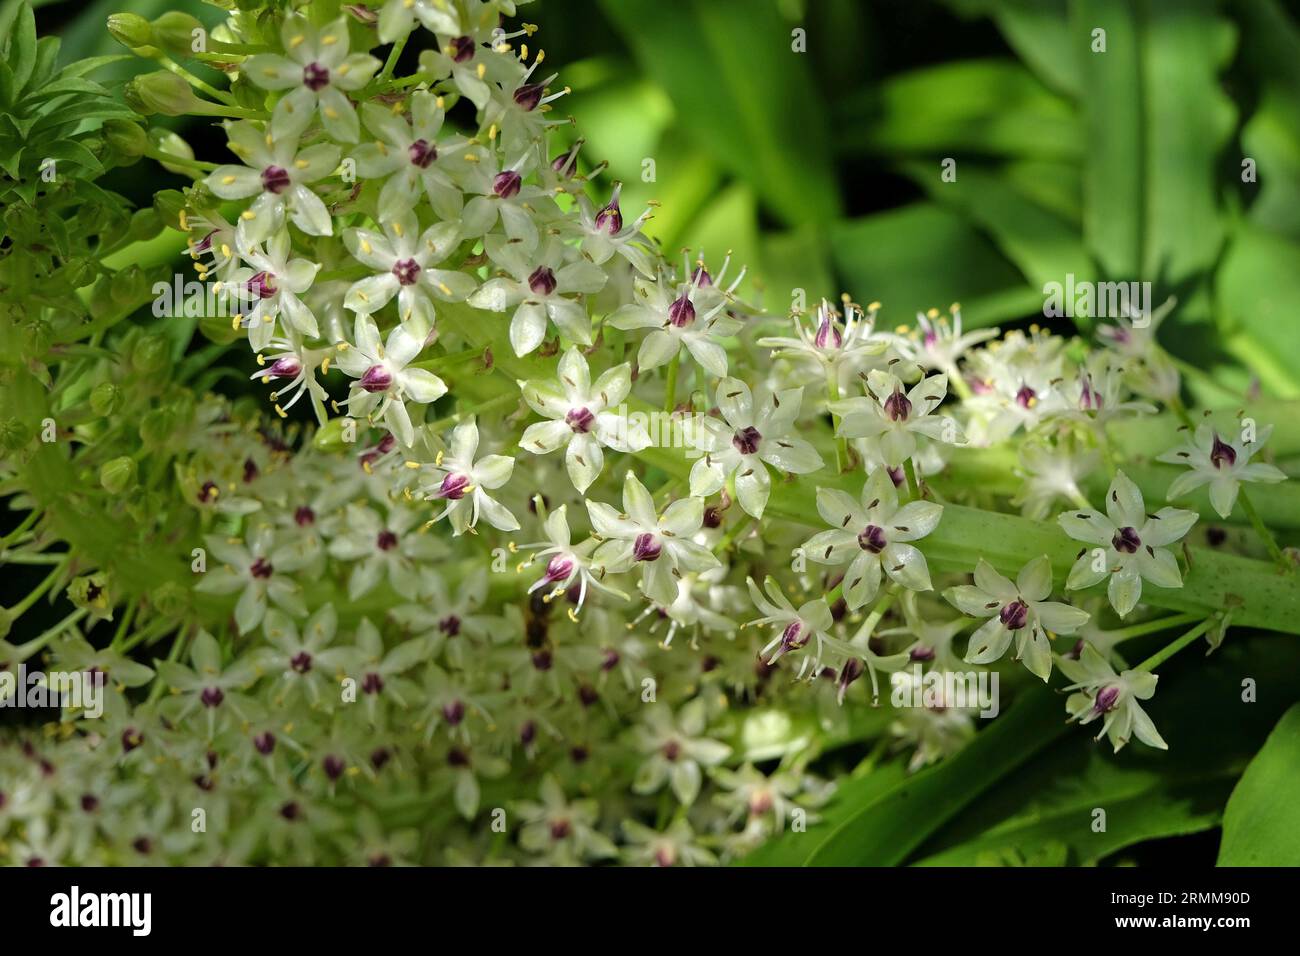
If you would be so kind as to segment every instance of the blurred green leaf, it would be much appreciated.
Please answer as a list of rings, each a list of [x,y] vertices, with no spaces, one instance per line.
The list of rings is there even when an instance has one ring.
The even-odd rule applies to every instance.
[[[606,0],[603,7],[632,47],[644,69],[671,97],[679,122],[721,164],[750,183],[773,212],[789,224],[830,220],[838,216],[840,205],[831,159],[830,136],[826,115],[813,84],[804,55],[791,50],[791,28],[768,0],[691,0],[673,6],[670,17],[656,0]]]
[[[1300,704],[1295,704],[1287,711],[1250,764],[1230,797],[1224,817],[1223,837],[1218,860],[1219,866],[1300,866]]]
[[[1177,669],[1168,669],[1147,709],[1171,746],[1165,753],[1133,744],[1114,755],[1106,739],[1094,743],[1087,728],[1078,728],[961,815],[922,849],[920,864],[960,866],[1032,858],[1054,847],[1066,847],[1070,865],[1092,865],[1122,849],[1145,840],[1202,831],[1219,825],[1230,790],[1287,702],[1300,695],[1300,650],[1263,635],[1244,640],[1235,637],[1211,659],[1183,659]],[[1270,673],[1268,690],[1256,704],[1241,702],[1241,674]],[[1105,829],[1093,831],[1095,809],[1105,810]]]
[[[1225,332],[1229,335],[1227,346],[1262,378],[1268,388],[1280,397],[1293,397],[1300,393],[1300,322],[1295,321],[1296,305],[1300,300],[1300,243],[1262,230],[1243,221],[1232,237],[1218,272],[1216,287],[1217,306]]]
[[[1079,157],[1082,147],[1079,123],[1071,103],[1049,91],[1020,64],[1004,60],[970,60],[944,64],[887,78],[879,87],[868,87],[847,99],[838,112],[837,126],[848,130],[838,143],[845,151],[862,150],[885,155],[922,153],[945,156],[960,152],[999,156],[1026,156],[1040,158]]]
[[[954,182],[941,181],[939,166],[910,162],[903,167],[935,200],[958,208],[989,233],[1005,255],[1018,266],[1030,283],[1039,287],[1048,282],[1063,282],[1067,273],[1073,273],[1077,280],[1091,278],[1093,267],[1076,228],[1054,213],[1038,205],[996,175],[968,164],[958,164]]]
[[[971,301],[1015,290],[1023,296],[1026,287],[1021,277],[991,243],[958,214],[933,203],[922,202],[896,210],[835,224],[830,231],[833,262],[848,291],[860,302],[881,301],[885,324],[909,322],[916,313],[958,302],[968,307]],[[1019,310],[1000,315],[987,315],[988,324],[1023,313]],[[1041,294],[1030,288],[1036,307],[1041,307]]]

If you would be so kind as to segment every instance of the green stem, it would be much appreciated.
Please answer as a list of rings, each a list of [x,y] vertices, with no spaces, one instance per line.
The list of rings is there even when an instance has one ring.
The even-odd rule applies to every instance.
[[[876,627],[893,604],[897,596],[897,586],[893,585],[878,600],[872,610],[850,642],[851,644],[861,647],[865,647],[874,633]]]
[[[1212,627],[1215,622],[1215,618],[1208,618],[1141,663],[1136,669],[1140,671],[1151,671],[1182,649],[1190,644]]]
[[[37,585],[37,587],[16,604],[8,610],[10,617],[16,619],[32,607],[38,599],[50,588],[63,572],[72,555],[69,554],[58,555],[59,560],[44,580]]]
[[[48,642],[67,628],[77,623],[89,613],[88,609],[82,608],[73,611],[62,620],[32,640],[17,647],[19,660],[24,660],[45,647]]]
[[[1152,633],[1163,631],[1178,626],[1201,620],[1203,615],[1188,612],[1154,620],[1132,625],[1128,627],[1108,632],[1109,638],[1116,642],[1122,641]]]
[[[848,460],[847,439],[839,435],[841,420],[839,416],[831,412],[835,440],[836,472],[842,473]],[[828,407],[839,401],[841,396],[837,369],[833,364],[826,368],[826,383]]]
[[[671,414],[675,406],[675,397],[680,359],[680,353],[673,356],[667,368],[665,389],[664,412]]]
[[[1244,511],[1256,533],[1265,545],[1269,553],[1284,571],[1289,573],[1293,570],[1293,566],[1282,551],[1275,538],[1260,517],[1254,506],[1244,485],[1239,488],[1238,499]]]
[[[379,79],[382,83],[388,81],[392,76],[398,61],[405,47],[410,35],[401,37],[395,41],[380,75]]]
[[[0,549],[6,548],[7,546],[21,537],[32,528],[39,519],[41,513],[33,508],[14,530],[0,539]]]
[[[128,631],[137,611],[140,603],[137,601],[131,603],[128,607],[122,618],[111,642],[109,648],[110,651],[116,650],[120,647],[125,636]]]
[[[218,164],[173,155],[151,146],[145,149],[144,155],[161,163],[190,168],[202,171],[212,171],[218,169]]]

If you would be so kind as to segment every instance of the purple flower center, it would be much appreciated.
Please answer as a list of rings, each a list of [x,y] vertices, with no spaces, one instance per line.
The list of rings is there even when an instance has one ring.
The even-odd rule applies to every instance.
[[[883,404],[883,408],[888,418],[892,421],[906,421],[911,414],[912,404],[901,389],[896,389],[891,395],[886,398]]]
[[[398,538],[396,534],[390,530],[384,529],[379,532],[376,541],[376,546],[382,551],[389,551],[396,547],[398,542]]]
[[[1131,553],[1136,553],[1141,544],[1137,531],[1132,527],[1125,527],[1118,530],[1112,539],[1112,544],[1116,551]]]
[[[662,746],[661,751],[662,755],[670,762],[675,762],[680,758],[681,750],[680,744],[675,740],[669,740]]]
[[[266,579],[272,576],[273,570],[273,565],[263,557],[258,557],[250,567],[250,574],[255,578]]]
[[[514,102],[525,111],[531,111],[537,108],[543,96],[544,88],[541,84],[525,84],[517,89],[513,95]]]
[[[302,367],[300,362],[294,356],[284,356],[275,360],[263,373],[263,378],[267,379],[274,378],[295,378],[301,371]]]
[[[685,293],[670,304],[668,312],[669,321],[672,326],[679,328],[683,328],[693,323],[696,317],[696,309]]]
[[[383,690],[384,684],[382,676],[375,672],[369,672],[363,677],[362,688],[363,692],[369,694],[376,694]]]
[[[124,752],[129,752],[137,748],[143,743],[144,737],[139,731],[132,727],[129,727],[122,731],[121,741]]]
[[[322,762],[322,766],[328,778],[332,781],[336,781],[345,771],[345,764],[342,759],[334,755],[327,755]]]
[[[204,707],[214,708],[220,705],[224,700],[224,693],[220,688],[210,687],[205,689],[201,692],[200,699]]]
[[[565,420],[574,433],[581,434],[589,433],[595,422],[595,416],[586,407],[578,407],[570,410],[567,414]]]
[[[1237,453],[1231,445],[1223,442],[1215,432],[1212,447],[1209,457],[1211,462],[1216,468],[1233,467],[1237,459]]]
[[[842,344],[842,336],[835,324],[828,318],[823,318],[818,328],[814,342],[819,349],[829,347],[839,349]]]
[[[437,496],[451,500],[459,500],[463,498],[470,483],[469,476],[462,474],[447,474],[443,480]]]
[[[633,556],[635,560],[640,561],[652,562],[658,560],[661,555],[662,547],[656,536],[650,533],[641,533],[635,538],[633,549]]]
[[[417,261],[411,258],[395,261],[391,272],[398,280],[401,285],[406,286],[415,284],[419,279],[421,272],[421,266]]]
[[[448,52],[454,63],[462,63],[473,57],[475,50],[474,42],[471,36],[459,36],[450,40],[448,46]]]
[[[1016,392],[1016,402],[1023,408],[1028,409],[1032,408],[1036,401],[1036,394],[1035,390],[1025,384]]]
[[[446,617],[440,620],[438,625],[440,630],[449,637],[454,637],[458,635],[461,629],[461,621],[459,617],[453,614]]]
[[[308,673],[312,667],[312,658],[310,654],[305,651],[301,651],[290,660],[290,666],[296,673],[303,674]]]
[[[553,271],[547,266],[540,266],[529,276],[528,283],[531,291],[538,295],[547,296],[553,293],[558,285]]]
[[[308,506],[300,506],[295,510],[294,519],[296,524],[301,527],[312,525],[315,521],[315,515],[313,509]]]
[[[442,706],[442,712],[445,719],[451,725],[458,725],[464,718],[466,711],[464,703],[459,700],[454,700]]]
[[[788,624],[782,633],[781,644],[785,650],[799,649],[807,643],[810,635],[806,634],[802,621],[795,619]]]
[[[207,481],[202,485],[197,494],[197,497],[200,503],[206,503],[216,497],[218,493],[218,486],[212,481]]]
[[[602,653],[602,659],[601,670],[607,672],[613,670],[619,663],[621,659],[620,655],[617,650],[610,648],[605,648]]]
[[[549,560],[546,569],[544,579],[547,583],[554,583],[568,579],[572,573],[574,566],[573,560],[564,555],[556,555]]]
[[[508,199],[518,194],[522,182],[520,174],[513,170],[505,170],[494,177],[492,186],[494,194],[501,198]]]
[[[934,648],[924,645],[919,644],[912,649],[909,655],[910,660],[916,662],[926,662],[934,660],[936,655]]]
[[[602,231],[611,236],[616,234],[623,228],[623,219],[617,198],[615,198],[598,212],[594,220],[597,231]]]
[[[534,653],[531,658],[532,664],[536,670],[544,672],[551,670],[553,662],[553,656],[549,650],[543,649]]]
[[[711,275],[703,265],[698,265],[692,274],[692,281],[698,288],[710,287],[714,284]]]
[[[999,614],[1000,621],[1007,629],[1012,631],[1024,628],[1028,620],[1028,606],[1022,601],[1018,599],[1004,605]]]
[[[421,138],[412,142],[408,148],[408,156],[411,163],[422,169],[427,168],[437,159],[438,154],[436,146]]]
[[[303,68],[303,85],[313,91],[318,91],[330,84],[330,74],[328,69],[317,62],[312,62]]]
[[[278,290],[275,284],[275,276],[270,273],[263,271],[255,274],[247,281],[246,287],[250,294],[262,299],[273,297]]]
[[[1104,402],[1102,395],[1094,389],[1089,376],[1085,375],[1082,378],[1082,386],[1079,401],[1079,409],[1084,410],[1102,410]]]
[[[558,841],[567,838],[571,832],[571,826],[569,821],[563,819],[555,820],[550,823],[550,833],[553,839]]]
[[[1098,714],[1103,714],[1111,710],[1115,705],[1120,693],[1120,689],[1115,686],[1108,686],[1099,691],[1093,705],[1093,711]]]
[[[869,524],[858,535],[858,543],[861,549],[878,555],[889,544],[882,528],[873,524]]]
[[[735,432],[732,441],[733,446],[742,454],[747,455],[756,454],[762,437],[761,433],[753,426],[748,426]]]
[[[279,166],[271,165],[262,170],[261,177],[263,189],[274,194],[278,194],[291,185],[291,179],[287,170]]]
[[[386,391],[392,386],[393,376],[383,364],[376,364],[367,369],[358,382],[359,387],[368,392],[375,393]]]
[[[268,755],[274,750],[276,739],[272,733],[268,731],[254,736],[253,741],[254,746],[257,751],[264,756]]]

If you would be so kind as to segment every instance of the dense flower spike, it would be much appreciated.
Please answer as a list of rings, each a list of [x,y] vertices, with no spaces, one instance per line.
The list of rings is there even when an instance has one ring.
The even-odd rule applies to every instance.
[[[917,770],[959,751],[997,711],[956,691],[1003,677],[1014,695],[1057,665],[1070,682],[1067,713],[1113,740],[1165,746],[1141,707],[1157,688],[1149,666],[1128,669],[1116,646],[1166,625],[1139,609],[1156,605],[1219,641],[1234,612],[1267,620],[1282,569],[1233,556],[1233,587],[1268,582],[1226,607],[1189,534],[1198,513],[1146,505],[1168,476],[1171,500],[1208,483],[1215,513],[1254,512],[1241,483],[1282,481],[1286,473],[1257,459],[1273,427],[1206,421],[1187,445],[1149,463],[1175,431],[1152,401],[1186,421],[1178,366],[1154,337],[1162,312],[1098,327],[1099,348],[1038,327],[1001,334],[955,306],[891,332],[876,326],[899,305],[785,296],[772,277],[691,249],[665,256],[654,203],[632,170],[615,182],[553,108],[565,93],[512,0],[391,0],[357,5],[245,4],[210,34],[221,90],[196,78],[190,112],[222,118],[236,166],[195,158],[178,135],[153,131],[148,154],[193,184],[159,194],[155,215],[174,227],[139,245],[102,235],[117,264],[73,289],[11,337],[17,358],[4,368],[3,473],[17,520],[0,543],[0,561],[50,566],[33,593],[0,611],[0,678],[35,661],[89,675],[104,692],[98,719],[65,707],[62,723],[0,747],[0,862],[113,863],[136,858],[202,863],[727,863],[811,816],[835,791],[813,771],[837,764],[843,743]],[[154,262],[167,240],[232,307],[131,322],[133,257]],[[1084,543],[1064,588],[1109,587],[1079,607],[1051,600],[1074,541]],[[28,635],[32,606],[65,596],[73,611],[52,631]],[[211,812],[206,838],[187,825],[197,800]],[[186,67],[170,62],[161,78],[188,91]],[[415,824],[408,808],[444,805]],[[196,325],[212,348],[188,345]],[[73,311],[87,292],[97,311]]]

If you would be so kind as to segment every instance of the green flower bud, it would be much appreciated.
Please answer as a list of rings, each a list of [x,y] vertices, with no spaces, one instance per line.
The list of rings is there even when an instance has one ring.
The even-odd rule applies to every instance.
[[[88,574],[79,576],[70,583],[67,589],[67,596],[76,608],[88,610],[93,617],[111,621],[114,603],[111,585],[111,574],[106,571],[98,571]]]
[[[113,279],[107,275],[101,275],[96,281],[91,291],[87,304],[92,317],[99,318],[109,315],[116,311],[117,307],[112,295]]]
[[[177,11],[169,11],[155,19],[151,24],[155,42],[171,54],[190,55],[197,51],[193,50],[194,36],[193,30],[205,30],[201,21],[189,14]]]
[[[135,461],[128,456],[121,456],[108,462],[101,466],[99,478],[101,486],[111,494],[118,495],[122,494],[129,490],[135,485],[137,476],[137,466]]]
[[[105,141],[117,153],[126,158],[137,158],[143,154],[148,145],[148,136],[140,125],[132,121],[120,119],[109,119],[103,126]]]
[[[158,235],[163,230],[163,220],[151,206],[137,210],[132,216],[128,232],[129,237],[134,241],[141,241],[150,239]]]
[[[198,325],[199,330],[209,341],[219,344],[229,344],[246,335],[243,331],[234,327],[233,317],[215,316],[201,316]]]
[[[140,267],[136,265],[130,265],[119,271],[112,279],[111,290],[112,297],[115,303],[120,306],[138,305],[146,296],[148,289],[148,278]]]
[[[155,449],[163,445],[170,438],[175,426],[174,417],[171,410],[166,408],[156,408],[149,412],[142,418],[139,433],[142,440],[148,448]]]
[[[183,159],[194,159],[194,152],[188,143],[179,135],[169,130],[155,128],[150,130],[149,135],[150,140],[156,149],[163,153]],[[188,167],[171,164],[161,159],[160,164],[169,171],[181,175],[192,174],[192,170]]]
[[[173,581],[164,583],[152,591],[150,595],[150,601],[160,615],[170,618],[182,616],[188,609],[189,603],[189,592],[181,585]]]
[[[149,375],[162,371],[168,363],[170,355],[170,347],[168,341],[162,335],[144,335],[136,342],[131,355],[131,363],[134,370],[144,375]]]
[[[342,451],[351,444],[344,440],[344,431],[347,423],[343,417],[336,417],[328,421],[317,430],[312,439],[312,445],[319,450],[328,451]]]
[[[95,265],[90,259],[76,259],[68,262],[61,271],[62,277],[70,288],[79,289],[91,283],[96,278],[96,270]]]
[[[151,46],[154,42],[152,27],[145,18],[135,13],[126,12],[111,14],[107,20],[107,27],[110,34],[122,44],[134,50]]]
[[[92,390],[89,401],[92,409],[96,415],[105,417],[112,414],[120,406],[121,396],[120,389],[114,384],[110,382],[101,382]]]
[[[27,445],[33,436],[33,430],[18,418],[8,418],[0,421],[0,450],[7,452],[14,452]]]
[[[188,204],[185,195],[180,190],[169,189],[155,193],[153,207],[163,223],[168,227],[182,231],[180,221],[181,213],[187,210]]]
[[[133,82],[136,94],[150,112],[171,116],[177,116],[204,112],[204,105],[195,94],[186,80],[172,73],[165,71],[156,71],[136,78]]]

